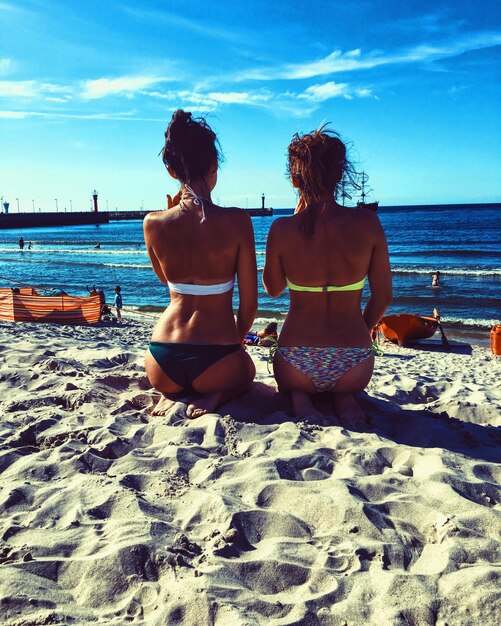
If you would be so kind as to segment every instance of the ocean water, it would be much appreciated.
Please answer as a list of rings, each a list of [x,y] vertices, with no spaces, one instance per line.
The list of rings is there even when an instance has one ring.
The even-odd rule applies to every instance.
[[[394,298],[389,313],[410,312],[430,316],[435,308],[440,310],[445,327],[488,330],[492,324],[501,322],[501,204],[491,205],[455,205],[404,207],[380,207],[378,213],[388,239],[393,277]],[[110,224],[0,231],[0,287],[13,286],[5,277],[40,287],[59,287],[73,295],[86,295],[86,285],[97,285],[103,287],[109,301],[113,302],[113,287],[119,283],[122,288],[124,306],[144,311],[160,311],[169,303],[168,289],[160,283],[151,269],[143,240],[141,221],[123,221]],[[259,321],[282,320],[288,309],[288,293],[273,299],[265,294],[259,275]],[[263,270],[266,237],[273,220],[282,215],[292,213],[292,208],[275,211],[274,217],[253,217],[259,274]],[[438,289],[431,288],[431,274],[440,270],[442,287]],[[17,241],[21,235],[33,244],[32,250],[19,250]],[[362,295],[365,302],[369,293],[367,285]]]

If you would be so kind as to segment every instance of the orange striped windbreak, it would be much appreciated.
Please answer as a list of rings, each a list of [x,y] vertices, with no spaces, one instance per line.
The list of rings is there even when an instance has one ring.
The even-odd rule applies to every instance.
[[[69,324],[93,324],[100,320],[101,306],[99,295],[93,295],[85,297],[75,297],[66,295],[48,296],[39,296],[36,291],[29,288],[20,288],[20,293],[13,293],[12,289],[0,289],[0,320],[10,321],[51,322]]]

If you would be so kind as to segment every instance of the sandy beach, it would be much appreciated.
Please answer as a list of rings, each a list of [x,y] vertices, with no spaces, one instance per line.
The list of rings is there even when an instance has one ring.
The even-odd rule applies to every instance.
[[[142,363],[152,324],[128,319],[121,325],[90,327],[0,323],[0,622],[5,626],[53,624],[256,625],[491,625],[500,623],[500,562],[501,360],[484,347],[454,342],[452,352],[444,352],[437,341],[419,350],[384,344],[372,381],[359,401],[372,422],[367,432],[354,432],[340,426],[333,415],[330,426],[292,420],[267,368],[268,350],[256,346],[249,349],[258,369],[254,391],[195,421],[185,419],[186,402],[177,402],[166,416],[151,415],[159,396],[150,388]]]

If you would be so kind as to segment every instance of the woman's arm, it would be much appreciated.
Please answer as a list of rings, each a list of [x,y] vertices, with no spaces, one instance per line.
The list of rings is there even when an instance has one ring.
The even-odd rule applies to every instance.
[[[268,294],[273,297],[279,296],[284,290],[286,286],[286,276],[282,264],[279,251],[279,244],[281,240],[280,235],[280,228],[281,218],[272,223],[268,236],[267,241],[265,263],[263,274],[263,284]]]
[[[148,214],[143,221],[143,228],[145,244],[147,249],[152,267],[155,273],[161,282],[166,285],[168,281],[165,275],[153,248],[153,242],[155,238],[155,233],[156,229],[155,218],[152,214]]]
[[[368,274],[371,295],[362,315],[370,331],[380,320],[391,303],[392,299],[392,281],[387,242],[384,231],[378,219],[374,214],[374,227],[376,237],[369,269]]]
[[[236,271],[237,275],[239,295],[239,306],[237,314],[237,324],[240,340],[243,342],[254,321],[257,310],[257,268],[254,239],[252,224],[250,217],[246,214],[241,215],[242,222],[240,229],[242,236],[238,252],[237,269]]]

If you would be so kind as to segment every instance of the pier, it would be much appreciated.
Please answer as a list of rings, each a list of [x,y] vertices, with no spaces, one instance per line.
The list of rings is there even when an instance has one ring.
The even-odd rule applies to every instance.
[[[79,225],[102,224],[112,221],[133,220],[143,220],[148,213],[157,211],[140,210],[124,211],[98,211],[98,192],[94,189],[93,196],[93,210],[82,212],[51,212],[9,213],[9,203],[2,200],[4,212],[0,214],[0,229],[13,229]],[[265,206],[265,197],[263,193],[262,198],[262,206],[258,208],[250,208],[242,209],[252,216],[273,216],[273,209]]]
[[[101,212],[88,212],[72,212],[58,213],[52,212],[0,214],[0,229],[11,229],[49,227],[108,223],[110,218],[107,213]]]

